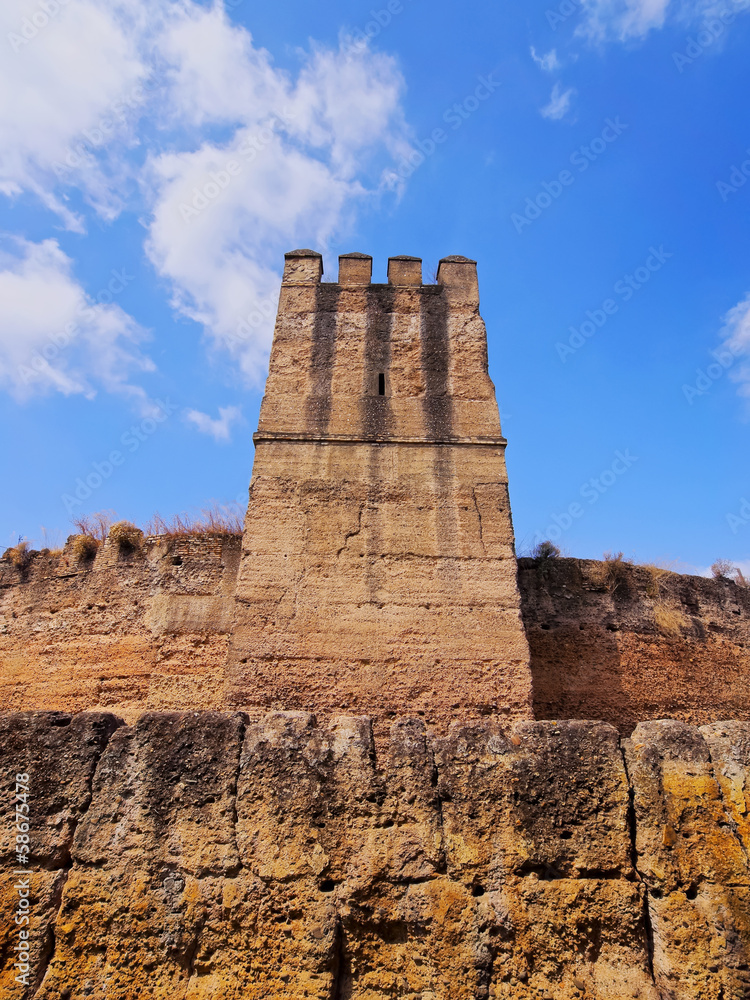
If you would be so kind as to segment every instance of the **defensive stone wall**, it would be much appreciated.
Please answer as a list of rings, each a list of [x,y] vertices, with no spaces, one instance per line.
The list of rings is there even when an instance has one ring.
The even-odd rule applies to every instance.
[[[241,544],[239,537],[197,537],[147,537],[136,551],[123,551],[108,541],[92,560],[76,560],[71,539],[62,554],[33,553],[28,566],[18,569],[7,559],[0,560],[0,711],[35,709],[78,711],[99,707],[132,719],[149,708],[224,707],[224,671],[234,610],[234,595]]]
[[[36,553],[24,573],[0,559],[0,713],[34,708],[67,711],[109,710],[132,722],[146,710],[227,709],[233,697],[227,682],[227,662],[241,539],[146,537],[141,552],[125,554],[105,548],[92,563],[76,563],[70,545],[60,557]],[[642,719],[674,718],[700,726],[726,718],[750,721],[750,592],[731,582],[672,574],[656,574],[642,567],[626,566],[614,590],[605,563],[576,559],[519,560],[522,621],[530,644],[534,715],[538,719],[600,719],[611,723],[627,736]],[[256,719],[267,710],[300,707],[325,717],[343,710],[316,705],[313,692],[289,705],[287,679],[269,675],[263,697],[242,707]],[[416,707],[407,700],[371,712],[377,730],[393,716],[419,712],[430,729],[446,729],[453,714]]]
[[[368,718],[340,717],[321,727],[305,713],[273,713],[253,724],[243,714],[208,713],[150,713],[128,727],[111,715],[30,713],[0,717],[1,822],[0,995],[25,1000],[216,1000],[387,1000],[575,1000],[744,1000],[750,993],[750,829],[746,796],[750,781],[750,724],[724,723],[699,729],[675,722],[641,724],[627,741],[606,723],[518,722],[501,728],[491,723],[455,724],[443,738],[430,739],[421,720],[399,719],[378,752]],[[29,775],[31,865],[21,878],[30,878],[30,981],[27,989],[15,982],[13,960],[19,899],[11,805],[17,772]]]
[[[700,725],[723,718],[750,719],[750,591],[729,580],[716,580],[665,572],[661,569],[572,559],[520,560],[518,568],[524,623],[531,650],[535,715],[536,719],[585,718],[609,721],[627,735],[641,719],[673,718]]]

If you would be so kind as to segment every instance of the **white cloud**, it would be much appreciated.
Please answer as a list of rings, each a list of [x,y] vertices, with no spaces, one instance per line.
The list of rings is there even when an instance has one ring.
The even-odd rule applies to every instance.
[[[670,0],[583,0],[586,19],[580,32],[600,42],[612,38],[622,41],[644,37],[650,30],[661,28],[665,21]]]
[[[563,91],[559,83],[555,83],[552,90],[550,101],[540,112],[543,117],[550,119],[557,120],[561,119],[567,114],[570,109],[572,98],[575,92],[573,88]]]
[[[404,83],[392,59],[365,49],[313,50],[303,63],[297,81],[271,67],[268,55],[254,50],[248,32],[231,24],[220,10],[191,10],[190,23],[173,29],[166,50],[172,62],[169,74],[177,84],[172,98],[180,114],[200,123],[212,118],[232,127],[223,143],[204,141],[179,151],[153,156],[150,162],[150,195],[153,206],[147,249],[154,266],[172,285],[174,307],[183,315],[203,325],[214,347],[228,349],[249,381],[261,382],[271,341],[283,251],[302,245],[325,246],[346,224],[358,205],[378,194],[386,166],[409,149],[400,101]],[[243,99],[221,98],[225,83],[235,81]]]
[[[147,412],[149,407],[145,391],[129,382],[131,371],[153,372],[154,364],[135,347],[147,334],[118,305],[94,302],[72,275],[72,262],[53,239],[37,243],[11,238],[4,240],[0,254],[0,381],[19,401],[40,393],[56,391],[66,395],[81,394],[91,399],[99,388],[129,396]]]
[[[119,208],[118,186],[120,170],[112,160],[108,165],[100,154],[114,135],[124,136],[133,107],[143,101],[140,86],[148,71],[138,54],[136,41],[125,20],[127,13],[124,2],[105,3],[94,0],[69,0],[63,5],[58,0],[46,6],[57,13],[48,16],[35,0],[15,0],[0,5],[0,33],[4,49],[0,65],[0,192],[12,196],[31,191],[60,216],[69,229],[83,230],[81,216],[67,205],[63,188],[73,182],[104,215],[111,217]],[[108,172],[118,175],[107,180]]]
[[[740,384],[740,394],[750,397],[750,294],[745,299],[732,309],[724,318],[724,326],[722,332],[724,338],[723,347],[727,348],[736,358],[740,359],[740,364],[738,368],[732,368],[731,377]]]
[[[554,48],[550,52],[540,56],[537,53],[533,45],[530,51],[534,61],[544,72],[551,72],[560,68],[561,64]]]
[[[182,5],[181,13],[168,22],[158,44],[160,53],[167,63],[166,78],[170,84],[169,113],[194,126],[218,122],[259,121],[271,110],[281,111],[288,98],[288,81],[286,75],[273,68],[270,56],[264,49],[255,49],[248,31],[232,27],[220,3],[209,9],[189,1]]]
[[[283,251],[301,245],[324,245],[345,230],[359,206],[382,195],[387,168],[411,150],[401,105],[404,83],[393,59],[360,46],[300,53],[297,73],[276,68],[269,53],[255,45],[249,32],[229,20],[221,0],[207,4],[186,0],[48,0],[55,14],[39,18],[38,0],[13,0],[0,8],[0,32],[15,39],[0,63],[0,196],[36,195],[69,229],[86,230],[80,195],[102,218],[110,220],[126,209],[138,211],[148,227],[147,252],[159,276],[167,280],[176,312],[204,326],[210,347],[227,350],[249,381],[261,381],[271,340]],[[58,371],[59,387],[74,391]]]
[[[219,407],[219,418],[213,418],[203,412],[193,409],[186,412],[185,419],[196,427],[200,432],[211,436],[218,442],[226,442],[230,440],[232,426],[242,420],[242,413],[241,408],[235,406]]]

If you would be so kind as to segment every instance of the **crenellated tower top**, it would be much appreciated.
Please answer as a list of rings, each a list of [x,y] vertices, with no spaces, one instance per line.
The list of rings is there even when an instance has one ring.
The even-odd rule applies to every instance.
[[[504,446],[493,384],[489,378],[485,326],[480,316],[476,261],[458,255],[440,261],[436,284],[423,284],[421,258],[403,255],[389,258],[387,284],[372,283],[372,257],[358,252],[340,255],[338,282],[323,282],[324,264],[321,253],[305,249],[287,253],[267,387],[256,442],[293,435],[309,440],[464,442]]]

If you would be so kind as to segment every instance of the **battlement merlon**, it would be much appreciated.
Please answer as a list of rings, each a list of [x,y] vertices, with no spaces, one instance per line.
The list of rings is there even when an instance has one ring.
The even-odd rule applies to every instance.
[[[324,262],[320,252],[303,249],[287,253],[265,398],[262,407],[256,442],[281,436],[287,439],[400,441],[462,443],[504,447],[494,387],[488,373],[486,328],[479,313],[479,297],[476,261],[458,255],[441,259],[436,284],[423,284],[421,258],[403,255],[388,259],[388,284],[372,283],[372,257],[358,252],[340,255],[338,282],[323,282]]]
[[[437,276],[437,286],[447,290],[455,300],[463,299],[478,309],[479,301],[477,262],[462,256],[449,256],[440,261]],[[317,285],[321,283],[324,271],[322,254],[305,248],[286,253],[283,280],[283,286]],[[343,287],[372,285],[372,256],[357,252],[340,255],[338,284]],[[388,284],[397,287],[432,287],[423,285],[421,258],[404,255],[388,258]]]

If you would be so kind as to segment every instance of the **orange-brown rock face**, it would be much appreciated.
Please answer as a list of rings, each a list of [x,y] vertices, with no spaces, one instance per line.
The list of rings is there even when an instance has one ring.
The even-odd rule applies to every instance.
[[[614,580],[606,563],[574,559],[519,560],[519,579],[523,618],[530,647],[534,695],[534,714],[537,719],[604,719],[628,735],[641,720],[671,718],[698,725],[728,719],[750,720],[750,590],[728,580],[716,580],[665,572],[652,567],[621,565]]]
[[[149,708],[224,708],[224,673],[234,610],[234,591],[241,544],[237,536],[213,537],[147,538],[137,551],[121,552],[108,541],[93,560],[77,561],[69,544],[61,555],[37,553],[23,573],[6,561],[0,562],[0,712],[13,712],[29,708],[72,712],[95,709],[114,712],[131,722]]]
[[[391,259],[388,285],[370,285],[370,260],[359,256],[342,258],[339,284],[320,284],[321,259],[314,253],[288,255],[266,393],[262,406],[237,590],[237,614],[230,652],[226,689],[232,705],[396,716],[407,710],[442,728],[453,719],[498,713],[514,719],[531,717],[531,682],[526,641],[521,622],[504,450],[494,389],[487,373],[486,332],[478,311],[476,266],[462,257],[442,261],[437,286],[423,286],[419,260]]]
[[[0,762],[4,780],[0,914],[0,996],[42,1000],[174,1000],[387,1000],[548,1000],[746,1000],[750,944],[746,790],[750,771],[750,725],[731,722],[698,730],[679,723],[644,723],[623,746],[615,729],[603,723],[458,723],[444,736],[430,739],[421,720],[398,720],[378,751],[367,718],[338,716],[322,727],[307,713],[273,713],[254,723],[239,713],[152,713],[125,727],[110,715],[32,714],[0,717]],[[13,776],[20,767],[30,775],[31,811],[30,984],[17,985],[13,968],[18,882],[10,815]]]

